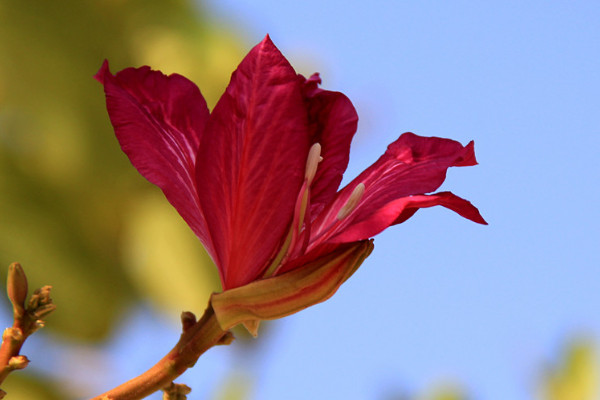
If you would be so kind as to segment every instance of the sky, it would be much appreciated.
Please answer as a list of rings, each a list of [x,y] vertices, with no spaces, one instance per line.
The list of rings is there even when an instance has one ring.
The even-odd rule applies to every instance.
[[[455,139],[465,144],[474,139],[479,166],[451,169],[442,190],[449,190],[475,204],[489,223],[488,227],[474,224],[441,207],[421,210],[412,219],[377,236],[373,253],[331,300],[267,326],[252,347],[238,343],[209,350],[180,380],[195,388],[191,399],[210,398],[232,370],[248,378],[254,399],[383,399],[390,393],[421,393],[433,385],[456,382],[475,399],[532,399],[542,366],[555,360],[559,352],[573,337],[590,337],[600,344],[600,269],[598,216],[600,140],[600,8],[597,2],[519,1],[488,2],[446,1],[323,1],[213,0],[204,4],[216,22],[234,26],[250,51],[267,33],[300,74],[321,73],[324,89],[342,91],[353,101],[360,118],[345,179],[346,183],[383,154],[387,145],[405,131]],[[139,365],[154,363],[168,348],[131,347],[129,339],[136,334],[125,330],[112,341],[113,357],[140,363],[117,362],[113,385],[139,372]],[[147,309],[137,310],[130,328],[147,333],[149,341],[177,334],[178,327]],[[42,338],[27,345],[45,347]]]
[[[219,0],[207,5],[222,22],[234,22],[251,47],[267,33],[300,73],[320,72],[326,89],[342,91],[353,101],[360,117],[346,182],[371,163],[404,131],[451,138],[465,143],[474,139],[479,166],[451,169],[443,187],[475,203],[490,225],[478,226],[442,208],[421,210],[414,218],[376,237],[374,253],[330,301],[285,319],[274,327],[259,368],[255,399],[288,399],[325,398],[374,399],[394,390],[416,393],[439,382],[460,382],[475,399],[532,399],[542,366],[552,361],[571,338],[586,336],[600,342],[600,269],[598,216],[600,139],[600,9],[597,2],[519,1],[490,2],[394,1],[247,1]]]

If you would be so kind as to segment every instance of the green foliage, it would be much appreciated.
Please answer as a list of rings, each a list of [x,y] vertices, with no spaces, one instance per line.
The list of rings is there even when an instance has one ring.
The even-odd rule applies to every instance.
[[[545,370],[537,391],[532,397],[541,400],[600,400],[600,365],[596,349],[590,341],[576,341],[565,347],[558,362],[553,366]],[[383,398],[390,400],[467,400],[471,398],[458,386],[450,385],[434,386],[433,390],[427,391],[421,395],[394,394]]]
[[[249,377],[238,373],[236,374],[232,374],[222,386],[218,393],[214,396],[214,400],[247,400],[253,397],[251,395],[253,383]]]
[[[600,398],[600,366],[595,349],[589,342],[581,341],[574,343],[566,349],[557,365],[547,370],[541,385],[539,398],[542,400],[596,400]]]
[[[64,394],[59,389],[56,384],[43,379],[42,377],[19,373],[14,373],[3,383],[2,388],[6,391],[7,395],[6,398],[10,400],[31,400],[35,399],[54,400],[65,400]]]
[[[101,86],[92,77],[106,57],[114,70],[146,64],[169,73],[175,71],[185,74],[201,86],[209,104],[213,104],[226,85],[229,75],[222,72],[232,70],[242,56],[242,50],[231,35],[209,22],[200,9],[190,1],[130,0],[105,0],[89,2],[67,0],[56,3],[43,0],[25,1],[8,0],[0,3],[0,148],[0,274],[4,280],[9,263],[21,261],[34,288],[47,284],[54,286],[53,296],[59,310],[49,321],[48,330],[90,341],[105,337],[122,311],[141,295],[161,304],[176,316],[184,309],[202,313],[209,293],[218,288],[218,281],[208,258],[187,226],[174,215],[163,218],[170,206],[158,190],[139,177],[120,150],[108,120]],[[169,237],[149,236],[153,233],[169,232]]]
[[[427,396],[422,399],[425,400],[466,400],[468,399],[461,390],[455,388],[447,387],[437,389]]]
[[[441,385],[438,384],[418,395],[414,395],[403,393],[393,393],[386,396],[384,400],[469,400],[463,389],[456,385],[445,384]]]

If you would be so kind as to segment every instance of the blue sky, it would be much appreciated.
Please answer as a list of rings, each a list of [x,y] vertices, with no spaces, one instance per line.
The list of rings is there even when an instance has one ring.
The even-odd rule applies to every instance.
[[[361,118],[347,176],[348,180],[377,158],[402,131],[474,142],[480,166],[451,169],[445,188],[476,203],[490,225],[483,228],[442,209],[421,210],[412,220],[377,236],[375,252],[332,300],[284,320],[275,327],[257,373],[256,399],[352,398],[373,399],[395,388],[418,393],[429,385],[450,380],[461,382],[476,399],[532,399],[540,370],[572,336],[587,335],[600,340],[600,270],[598,217],[600,136],[600,9],[597,2],[515,1],[496,2],[388,1],[247,1],[219,0],[208,5],[221,22],[234,22],[251,47],[268,33],[300,73],[322,72],[323,87],[344,92],[354,103]]]

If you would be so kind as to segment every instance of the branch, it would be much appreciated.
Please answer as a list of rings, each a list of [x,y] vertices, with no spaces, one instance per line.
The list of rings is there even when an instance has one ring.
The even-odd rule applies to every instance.
[[[45,324],[43,318],[55,310],[56,306],[52,302],[50,295],[51,286],[45,286],[40,289],[36,289],[25,308],[25,302],[27,297],[28,285],[26,276],[20,264],[14,263],[9,266],[7,284],[7,293],[13,307],[13,326],[4,330],[2,337],[2,343],[0,347],[0,385],[12,371],[25,368],[29,362],[26,356],[19,354],[26,339]],[[0,390],[0,399],[4,397],[6,393]]]
[[[200,320],[196,321],[194,315],[190,312],[184,312],[182,316],[183,332],[178,342],[172,350],[155,365],[141,375],[103,394],[93,398],[92,400],[136,400],[141,399],[159,390],[170,387],[173,381],[189,368],[193,366],[202,354],[215,345],[230,344],[233,340],[233,335],[228,331],[222,331],[210,303]]]

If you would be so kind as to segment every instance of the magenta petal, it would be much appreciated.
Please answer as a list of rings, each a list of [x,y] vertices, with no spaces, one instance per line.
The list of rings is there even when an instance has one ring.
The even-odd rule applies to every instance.
[[[487,224],[478,211],[470,202],[455,195],[450,192],[441,192],[436,194],[426,195],[416,195],[395,200],[385,205],[372,214],[368,218],[353,224],[343,231],[329,240],[332,243],[343,243],[355,241],[362,237],[369,238],[379,233],[391,225],[397,224],[403,222],[415,213],[418,209],[440,205],[456,212],[460,215],[468,219],[481,224]]]
[[[335,241],[352,241],[370,237],[394,223],[403,213],[415,212],[406,210],[414,207],[405,206],[406,200],[401,199],[434,191],[443,183],[448,168],[454,166],[464,166],[476,164],[472,142],[465,146],[453,140],[433,137],[423,137],[410,133],[405,133],[396,141],[390,145],[384,155],[339,192],[335,200],[316,220],[312,227],[312,235],[324,239],[336,237]],[[365,191],[356,208],[341,221],[337,221],[337,216],[340,210],[346,203],[355,187],[361,183],[365,185]],[[390,206],[400,199],[399,206]],[[411,215],[403,215],[404,220]]]
[[[303,181],[309,145],[306,114],[299,80],[294,70],[267,36],[262,42],[252,49],[233,74],[229,86],[212,113],[198,154],[197,171],[200,204],[203,210],[207,210],[206,217],[216,249],[216,261],[224,276],[224,289],[240,286],[257,279],[266,267],[269,260],[278,249],[289,228],[298,194]]]
[[[468,201],[455,195],[450,192],[441,192],[430,195],[412,196],[405,203],[403,212],[402,212],[391,225],[399,224],[410,218],[419,208],[424,208],[439,205],[447,208],[455,212],[465,218],[480,224],[487,225],[487,223],[479,212],[479,210]]]
[[[309,121],[309,130],[311,137],[311,143],[320,143],[322,160],[319,166],[311,187],[311,215],[316,216],[334,197],[348,164],[351,141],[357,129],[358,115],[350,100],[343,94],[339,92],[328,91],[318,88],[321,81],[317,73],[306,80],[302,77],[305,99]]]
[[[176,74],[168,76],[147,67],[125,69],[113,76],[106,60],[95,77],[104,87],[108,112],[118,140],[123,150],[137,170],[148,180],[161,188],[167,198],[210,251],[211,243],[206,228],[206,224],[198,203],[195,184],[195,161],[200,139],[208,119],[209,113],[206,103],[198,88],[188,79]]]

